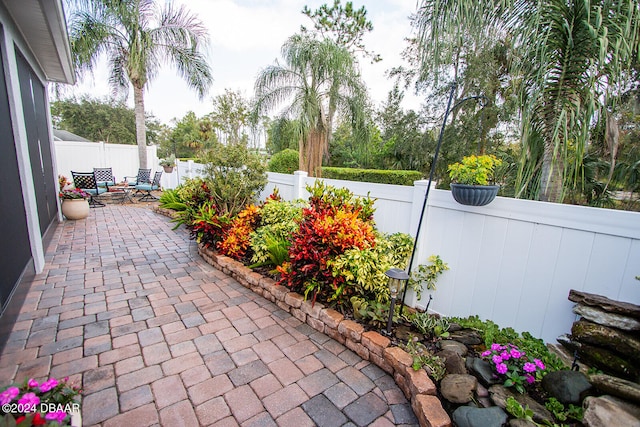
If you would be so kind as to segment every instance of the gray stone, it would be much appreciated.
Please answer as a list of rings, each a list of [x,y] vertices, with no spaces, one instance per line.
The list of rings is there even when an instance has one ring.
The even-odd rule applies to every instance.
[[[538,424],[535,423],[527,420],[521,419],[511,419],[509,422],[509,427],[538,427]]]
[[[467,346],[460,342],[453,340],[441,340],[438,345],[444,351],[448,350],[453,352],[457,354],[462,357],[466,356],[468,352]]]
[[[302,404],[302,408],[310,418],[314,421],[316,425],[336,426],[340,426],[348,421],[347,417],[322,394],[316,396]]]
[[[548,373],[542,380],[542,386],[549,394],[557,399],[564,404],[571,404],[580,405],[582,401],[592,388],[591,384],[585,375],[579,372],[568,370],[563,370]]]
[[[475,374],[483,385],[488,386],[500,383],[500,379],[496,376],[492,367],[489,361],[478,358],[467,358],[467,366],[471,372]]]
[[[627,331],[640,331],[640,321],[614,313],[608,313],[597,308],[578,304],[573,309],[574,313],[578,314],[586,319],[599,324],[616,328]]]
[[[357,426],[364,426],[368,425],[376,419],[386,413],[389,408],[385,402],[379,397],[373,393],[368,393],[361,397],[343,409],[343,411]]]
[[[447,349],[436,353],[436,357],[437,356],[444,360],[445,369],[448,374],[466,374],[467,372],[464,359],[457,353]]]
[[[489,397],[489,393],[487,389],[481,384],[479,382],[476,388],[476,396],[480,398]]]
[[[629,381],[619,378],[603,374],[597,374],[589,376],[589,380],[595,387],[604,392],[624,399],[633,402],[640,404],[640,384]]]
[[[533,412],[533,420],[539,423],[553,422],[553,414],[527,394],[521,394],[513,391],[501,385],[494,385],[489,388],[489,392],[494,403],[501,408],[506,408],[506,401],[509,397],[513,397],[519,403],[524,407],[529,407]]]
[[[472,400],[478,383],[478,382],[475,376],[463,374],[451,374],[445,376],[442,380],[440,386],[440,391],[445,399],[453,403],[464,404]]]
[[[568,299],[573,302],[579,303],[583,305],[595,306],[600,308],[607,312],[620,314],[637,319],[640,319],[640,306],[635,304],[612,300],[604,296],[573,290],[570,290]]]
[[[456,426],[461,427],[502,427],[507,421],[508,417],[502,408],[495,406],[488,408],[477,408],[465,406],[461,406],[454,411],[453,416],[453,420]]]
[[[640,427],[640,407],[626,403],[610,396],[603,396],[601,397],[587,397],[582,405],[585,409],[582,422],[585,427],[609,427],[613,426],[636,427]]]
[[[617,329],[595,323],[585,320],[581,320],[573,323],[571,331],[573,340],[607,349],[631,359],[640,363],[640,339]]]
[[[459,331],[454,332],[450,332],[449,338],[451,339],[467,345],[477,345],[482,343],[483,341],[479,333],[476,331],[468,329],[464,329]]]

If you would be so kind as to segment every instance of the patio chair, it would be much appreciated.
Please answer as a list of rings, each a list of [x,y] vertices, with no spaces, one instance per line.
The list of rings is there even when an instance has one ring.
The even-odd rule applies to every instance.
[[[140,201],[158,200],[158,198],[152,195],[151,192],[160,189],[160,181],[163,171],[159,171],[155,172],[153,180],[151,183],[137,185],[135,186],[136,190],[142,192],[146,192],[140,199]]]
[[[96,198],[101,194],[107,192],[107,188],[98,186],[94,172],[71,172],[75,187],[84,191],[90,194],[89,206],[92,208],[105,206],[106,205]]]
[[[125,176],[124,179],[127,182],[129,186],[134,187],[141,185],[147,184],[151,183],[151,169],[145,169],[139,168],[137,176]],[[135,195],[141,192],[140,190],[136,190]],[[135,182],[130,180],[134,178],[135,178]]]
[[[99,187],[104,187],[108,189],[109,186],[115,186],[116,182],[115,178],[112,172],[112,168],[93,168],[94,173],[95,175],[96,181]]]

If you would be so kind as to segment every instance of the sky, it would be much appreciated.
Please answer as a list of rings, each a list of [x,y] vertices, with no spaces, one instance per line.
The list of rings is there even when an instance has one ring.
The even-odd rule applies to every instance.
[[[147,87],[145,97],[145,110],[165,124],[170,124],[173,118],[181,119],[187,112],[192,111],[201,116],[212,111],[212,98],[228,89],[238,91],[249,100],[253,96],[255,79],[261,70],[281,59],[280,48],[287,38],[299,31],[301,25],[313,29],[313,22],[300,12],[306,4],[313,11],[324,3],[333,4],[333,0],[174,0],[176,4],[183,4],[199,18],[208,29],[210,38],[206,53],[214,78],[213,84],[208,93],[202,100],[177,74],[173,67],[165,65]],[[354,8],[366,7],[368,19],[372,22],[374,29],[364,37],[365,47],[381,55],[383,60],[372,65],[368,59],[360,59],[361,72],[374,106],[379,107],[393,86],[393,82],[384,75],[391,68],[402,64],[401,53],[406,45],[404,39],[412,34],[408,16],[416,11],[416,0],[369,0],[365,1],[354,1]],[[81,95],[85,94],[100,98],[109,96],[111,92],[108,86],[108,69],[104,58],[101,66],[96,67],[93,76],[85,75],[67,94]],[[421,99],[411,93],[406,94],[404,108],[419,109]],[[127,102],[133,107],[133,93],[131,89]]]

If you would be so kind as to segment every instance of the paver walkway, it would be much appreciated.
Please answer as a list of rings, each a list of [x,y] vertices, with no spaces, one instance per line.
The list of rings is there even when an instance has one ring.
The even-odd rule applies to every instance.
[[[112,205],[91,211],[89,219],[58,224],[46,253],[46,268],[32,282],[19,315],[0,357],[0,385],[29,378],[68,377],[83,387],[83,426],[271,426],[414,425],[418,423],[407,401],[391,377],[344,346],[305,325],[269,301],[251,292],[223,273],[206,264],[197,254],[196,245],[183,230],[172,231],[170,220],[147,209]]]

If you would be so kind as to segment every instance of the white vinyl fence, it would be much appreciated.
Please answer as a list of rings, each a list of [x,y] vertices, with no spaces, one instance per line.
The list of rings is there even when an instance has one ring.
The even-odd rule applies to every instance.
[[[438,254],[451,267],[437,281],[437,290],[423,293],[421,301],[408,294],[408,305],[425,308],[430,294],[434,297],[428,309],[450,316],[478,315],[483,319],[490,319],[504,327],[510,326],[519,331],[528,331],[548,342],[554,342],[559,335],[569,332],[575,317],[571,310],[573,304],[567,299],[570,288],[602,295],[617,300],[640,304],[640,281],[634,279],[640,275],[640,213],[548,203],[498,197],[489,205],[482,207],[467,207],[454,202],[449,190],[431,190],[416,251],[416,264],[425,263],[430,255]],[[413,187],[333,180],[324,180],[330,185],[348,188],[357,195],[376,198],[374,218],[378,229],[386,233],[401,232],[415,235],[427,185],[427,181],[416,181]],[[277,187],[285,200],[309,197],[304,187],[313,184],[315,178],[308,178],[306,172],[291,174],[268,173],[268,183],[259,198],[263,200]],[[180,162],[173,174],[163,174],[163,187],[174,188],[185,177],[196,177],[202,175],[202,166],[191,162]],[[62,161],[56,142],[58,165]],[[115,162],[111,166],[117,171]]]

